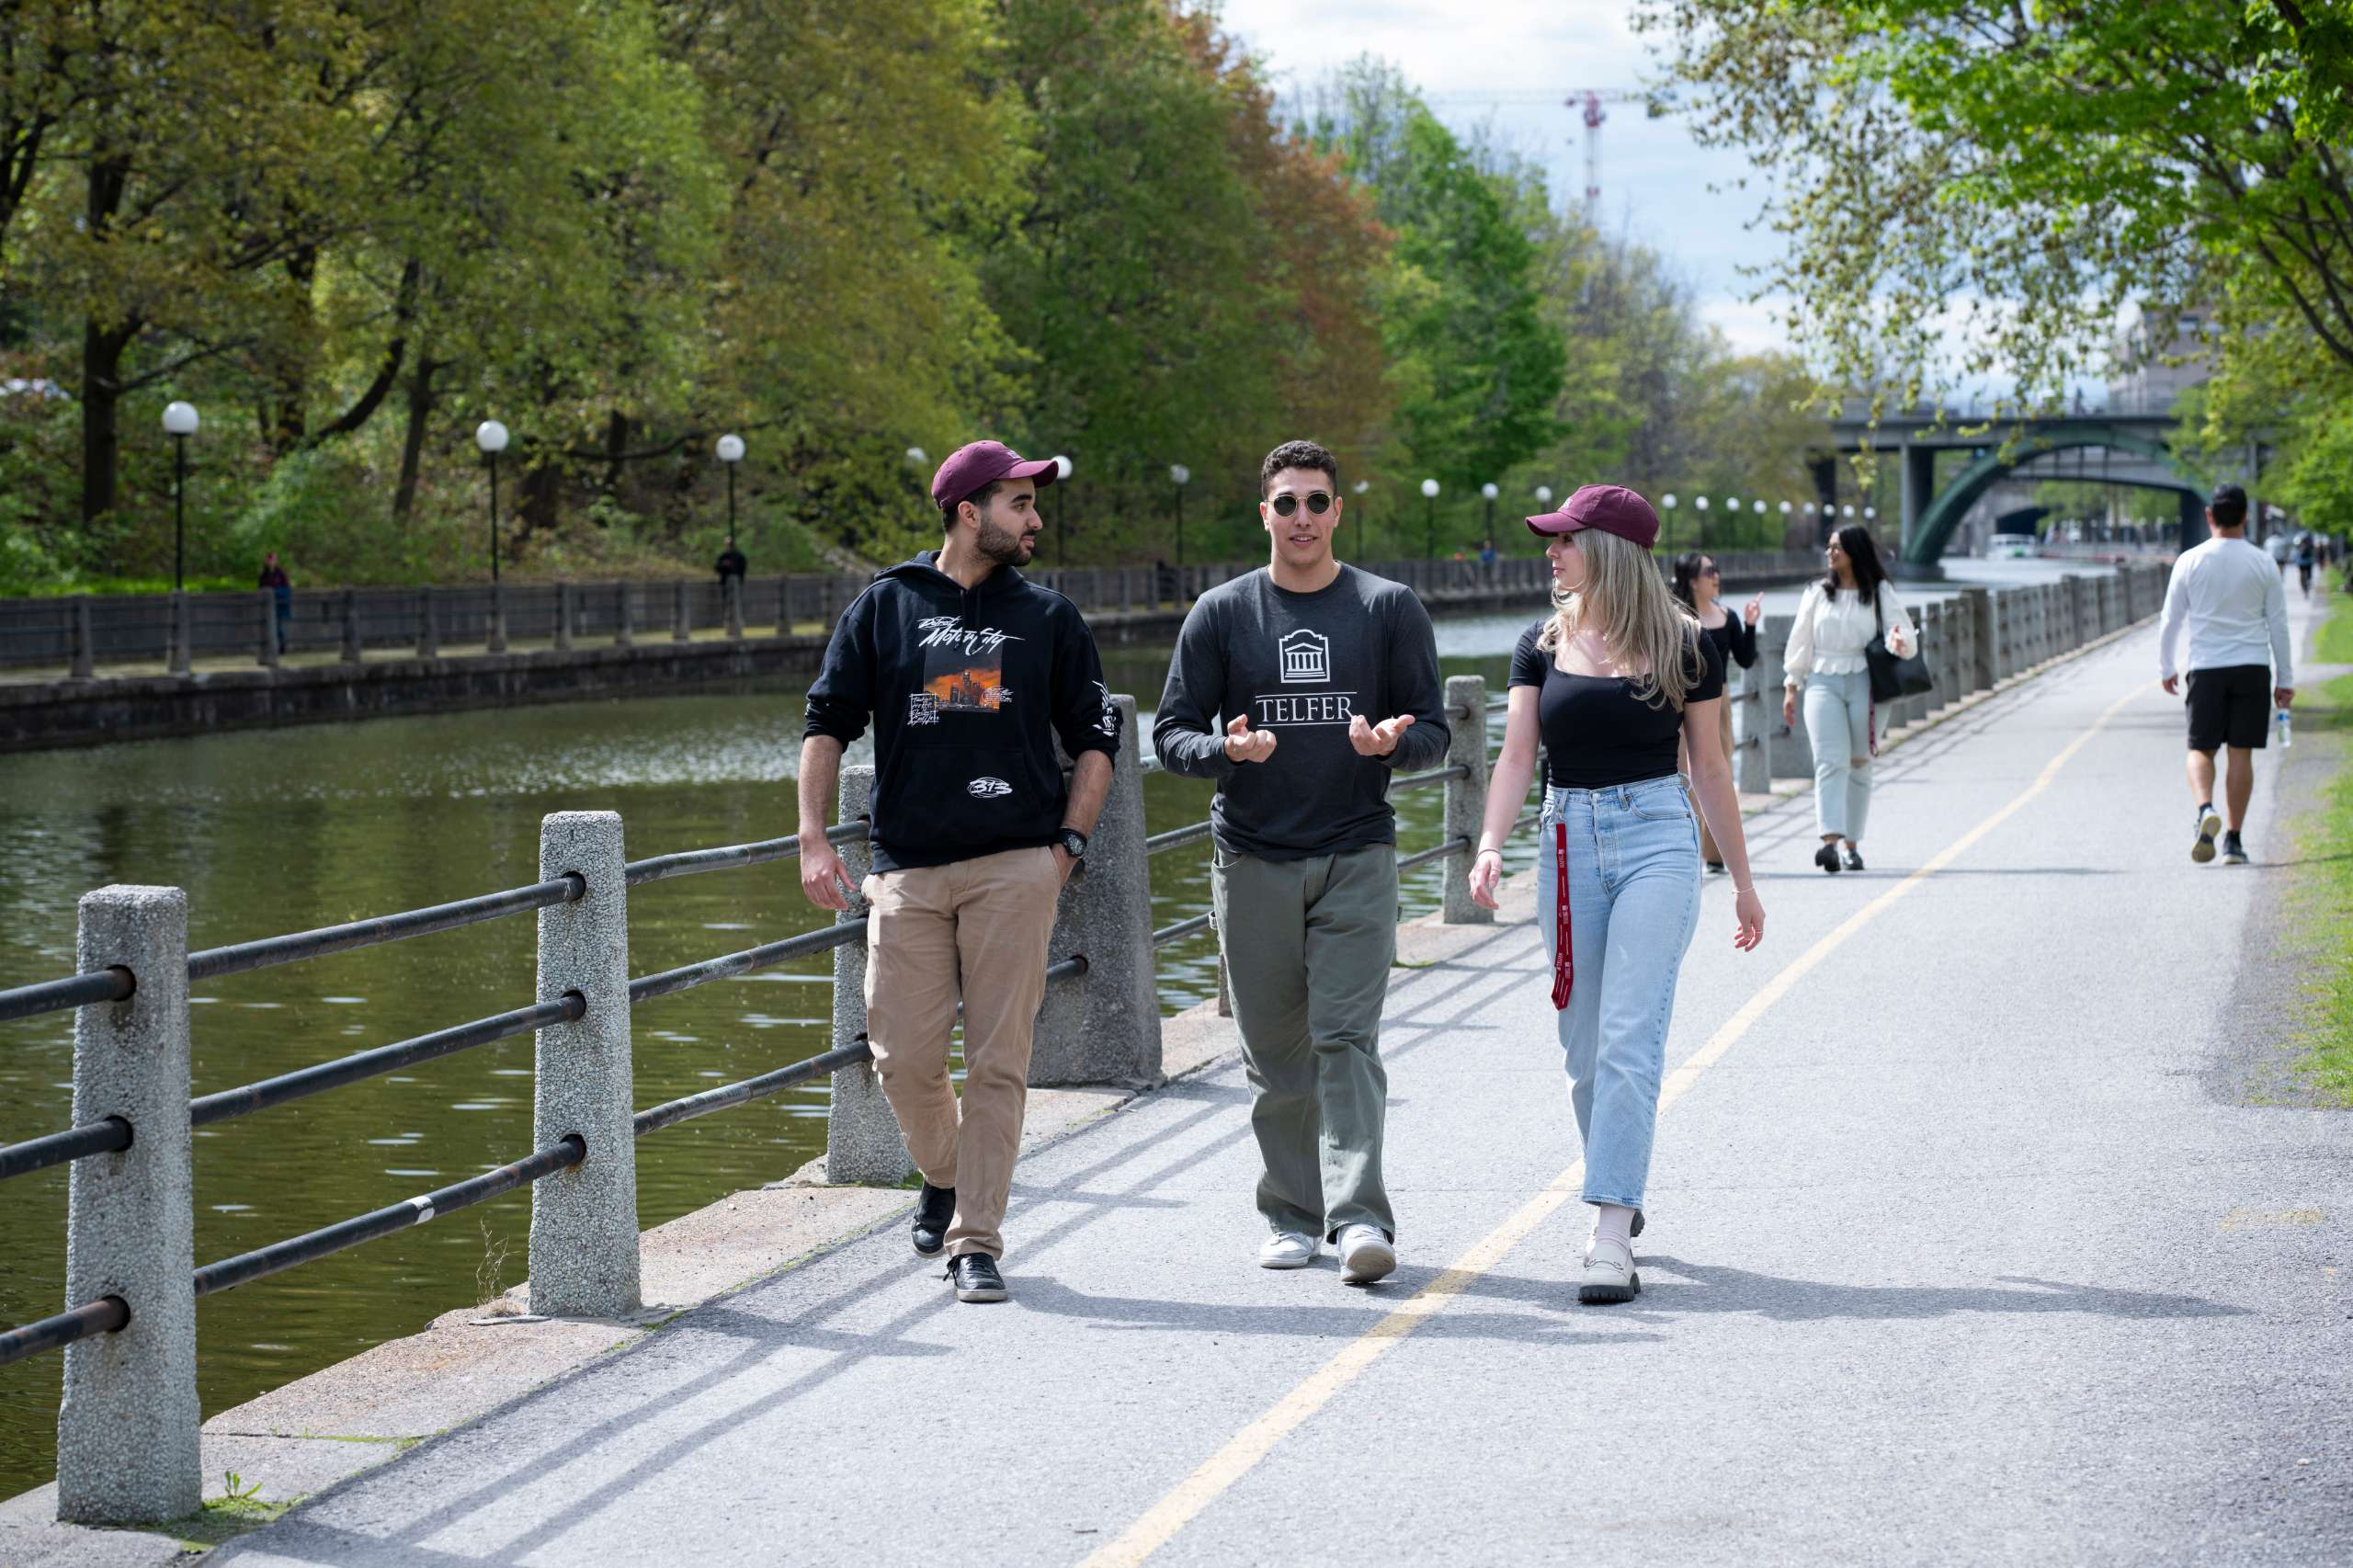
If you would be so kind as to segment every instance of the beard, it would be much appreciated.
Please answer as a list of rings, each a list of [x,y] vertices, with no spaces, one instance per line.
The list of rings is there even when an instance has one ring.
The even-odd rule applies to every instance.
[[[997,565],[1019,566],[1028,563],[1035,551],[1034,536],[1022,531],[1001,528],[995,526],[989,512],[983,509],[980,517],[974,547],[979,555]]]

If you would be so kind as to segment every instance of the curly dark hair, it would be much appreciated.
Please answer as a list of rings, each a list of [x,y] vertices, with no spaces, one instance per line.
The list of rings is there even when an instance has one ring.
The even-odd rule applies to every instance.
[[[1336,494],[1338,488],[1336,459],[1328,449],[1312,441],[1295,440],[1281,444],[1267,455],[1261,466],[1261,500],[1268,494],[1272,478],[1286,469],[1319,470],[1326,474]]]

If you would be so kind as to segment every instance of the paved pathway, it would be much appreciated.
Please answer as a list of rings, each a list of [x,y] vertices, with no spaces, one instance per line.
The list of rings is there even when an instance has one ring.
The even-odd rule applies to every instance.
[[[1342,1288],[1331,1262],[1290,1275],[1257,1270],[1245,1087],[1236,1066],[1182,1082],[1024,1164],[1008,1227],[1010,1305],[959,1307],[892,1227],[685,1317],[648,1341],[355,1479],[219,1554],[223,1563],[1227,1563],[2329,1562],[2353,1562],[2353,1297],[2342,1238],[2353,1208],[2353,1118],[2217,1103],[2200,1077],[2222,1040],[2234,937],[2278,871],[2190,864],[2178,710],[2154,688],[2152,635],[2138,632],[1905,744],[1887,763],[1862,877],[1813,872],[1803,800],[1752,823],[1770,923],[1761,952],[1733,953],[1729,889],[1711,883],[1676,1017],[1669,1064],[1702,1060],[1663,1115],[1637,1303],[1596,1310],[1573,1300],[1585,1210],[1553,1186],[1577,1160],[1533,928],[1509,926],[1452,963],[1399,974],[1389,1003],[1390,1166],[1405,1266],[1378,1290]],[[2268,760],[2251,845],[2269,849]],[[1789,967],[1842,929],[1840,942],[1793,979]],[[2043,778],[2041,792],[1967,840]],[[1930,877],[1904,879],[1966,840]]]

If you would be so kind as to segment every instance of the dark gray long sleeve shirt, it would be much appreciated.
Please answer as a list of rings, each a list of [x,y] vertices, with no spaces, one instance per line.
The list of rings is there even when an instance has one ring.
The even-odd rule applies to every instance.
[[[1343,564],[1338,577],[1323,590],[1302,594],[1278,588],[1264,568],[1212,589],[1198,601],[1180,632],[1155,722],[1154,742],[1160,761],[1171,772],[1219,782],[1212,808],[1213,837],[1226,850],[1270,860],[1298,859],[1395,841],[1394,812],[1386,799],[1392,771],[1415,772],[1439,764],[1449,742],[1434,637],[1427,613],[1409,588]],[[1372,724],[1405,713],[1415,718],[1388,757],[1362,757],[1348,742],[1350,721],[1360,713]],[[1265,762],[1235,764],[1223,752],[1226,724],[1245,712],[1252,729],[1274,733],[1278,748]]]

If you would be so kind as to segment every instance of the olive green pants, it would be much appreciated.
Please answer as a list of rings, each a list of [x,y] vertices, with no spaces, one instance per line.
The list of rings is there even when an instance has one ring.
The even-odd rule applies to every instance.
[[[1399,900],[1394,846],[1382,843],[1329,856],[1274,862],[1216,848],[1213,858],[1213,909],[1253,1098],[1252,1122],[1264,1162],[1256,1204],[1272,1230],[1333,1237],[1345,1224],[1371,1223],[1394,1239],[1395,1228],[1381,1170],[1387,1078],[1379,1055],[1379,1027],[1395,948]]]

